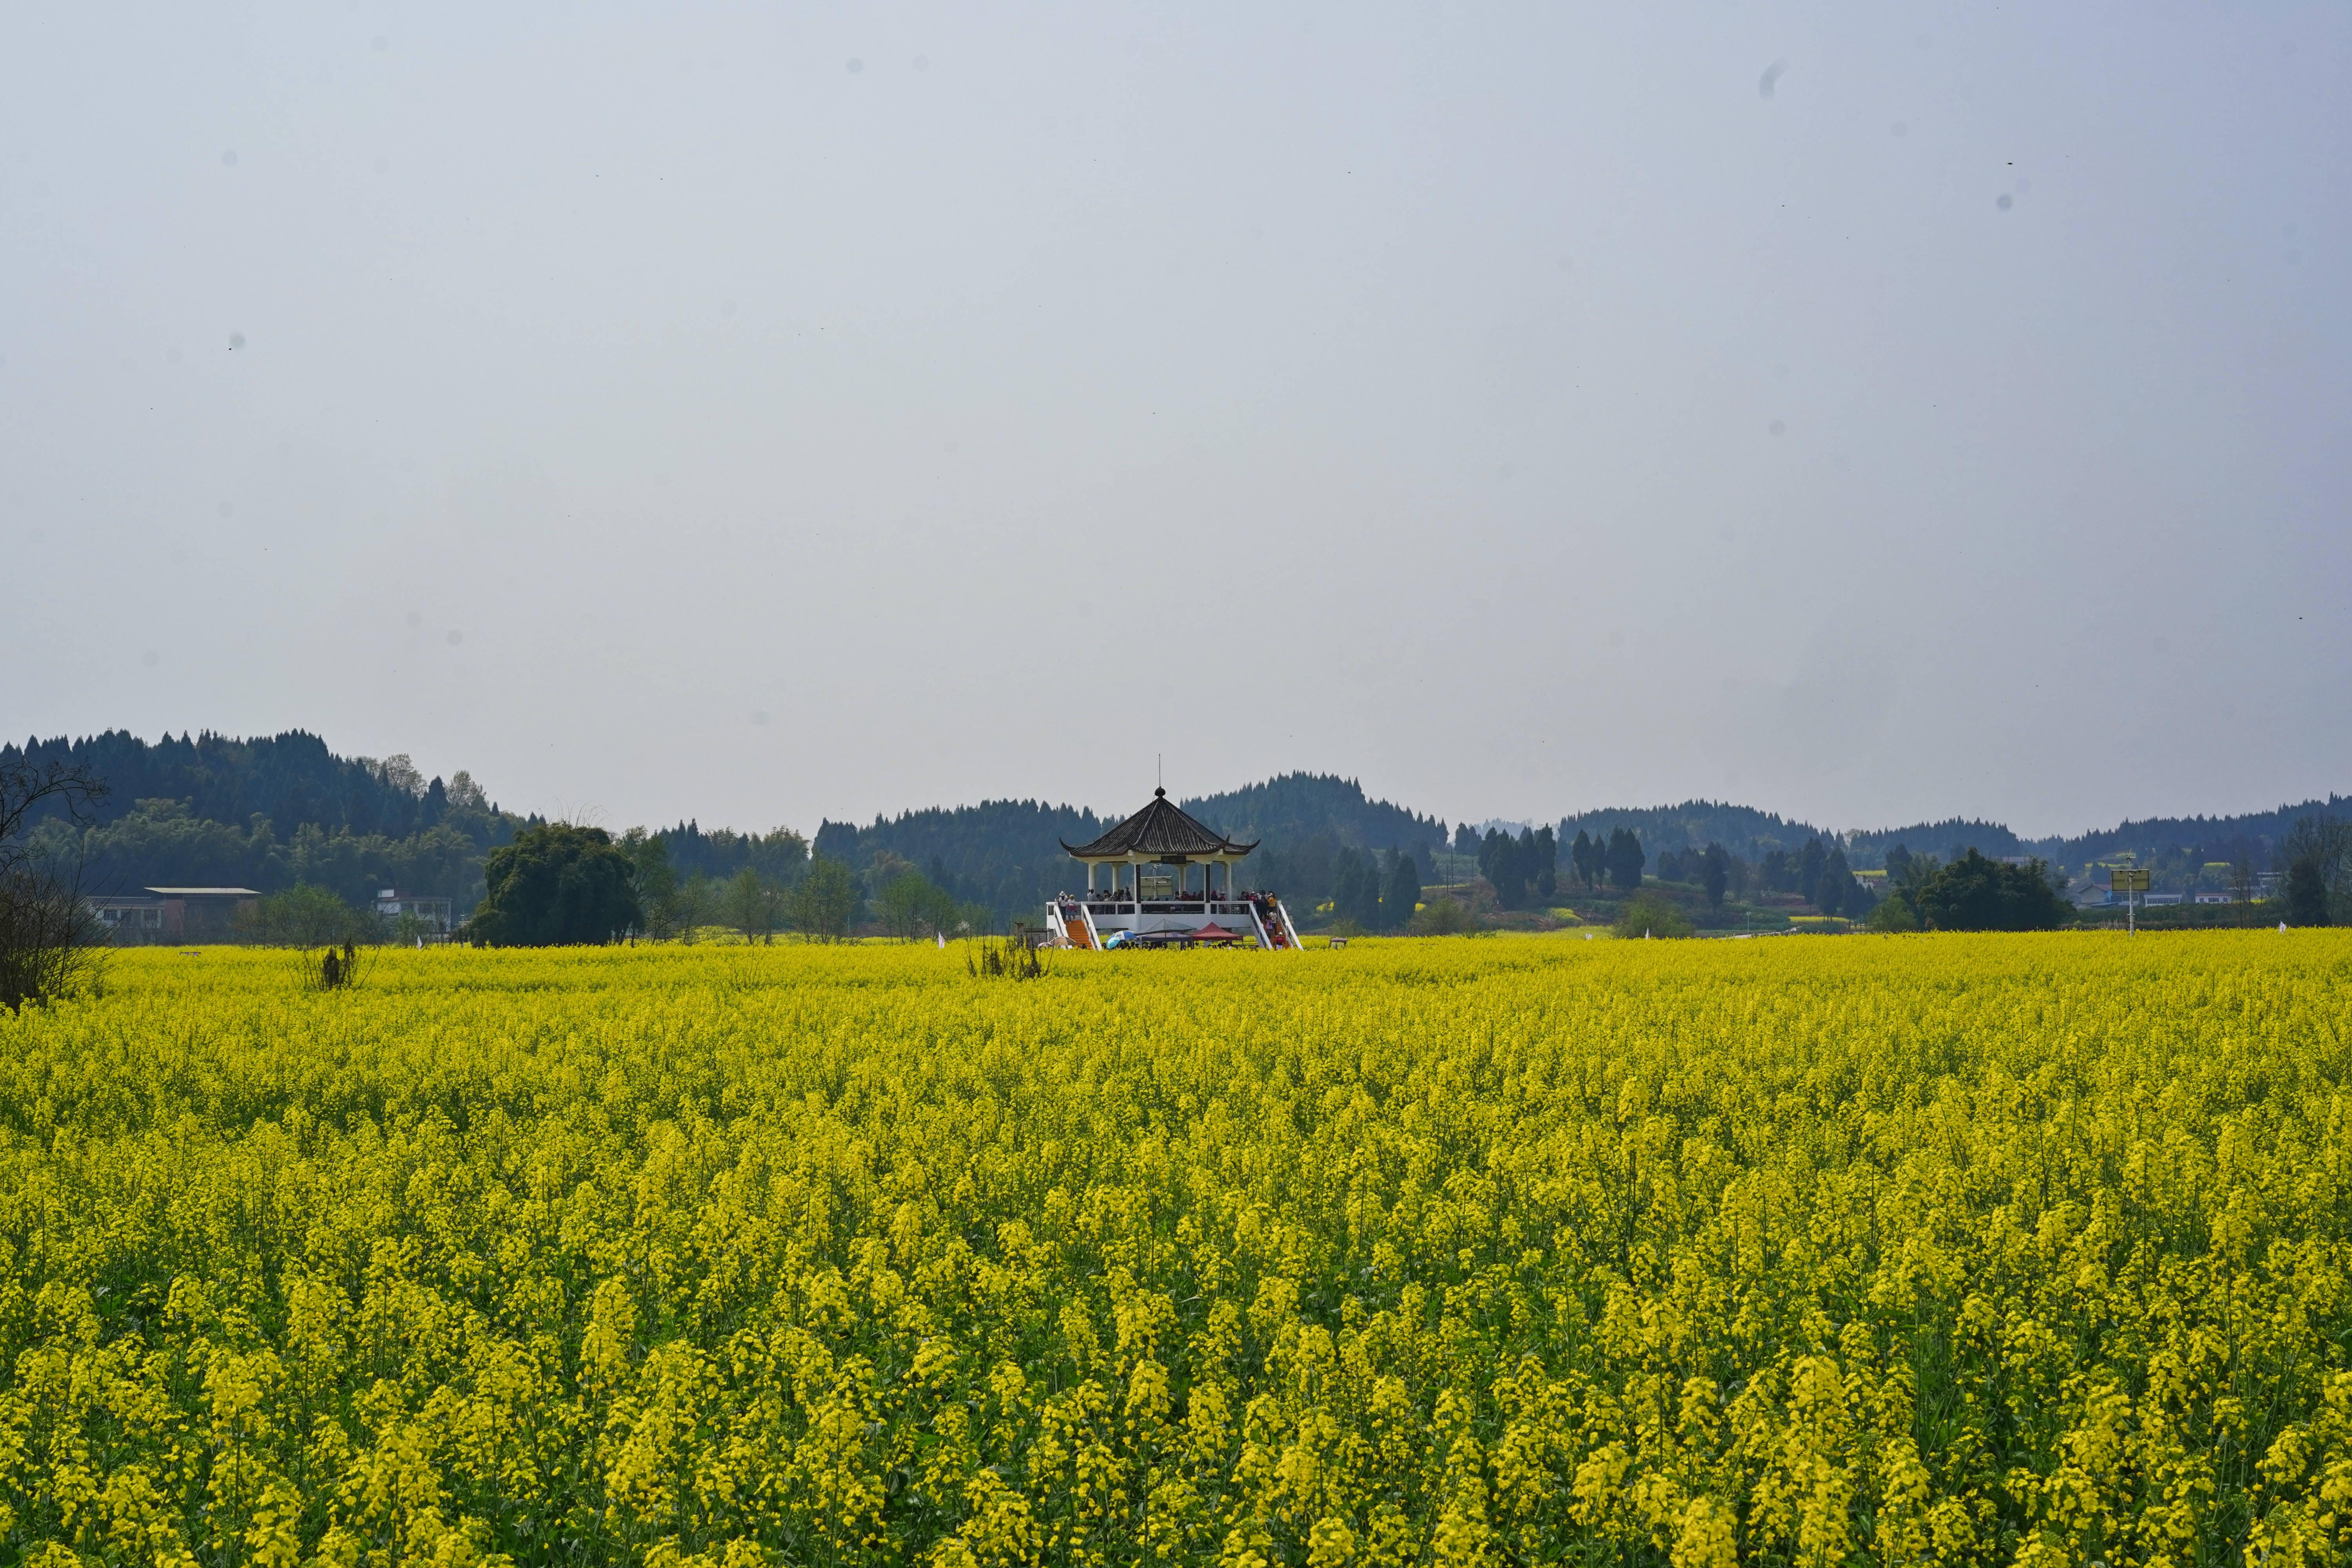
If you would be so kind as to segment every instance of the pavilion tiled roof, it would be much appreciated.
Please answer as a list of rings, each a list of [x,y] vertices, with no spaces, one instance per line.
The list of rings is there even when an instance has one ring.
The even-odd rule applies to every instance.
[[[1256,847],[1256,843],[1240,844],[1227,839],[1197,821],[1167,799],[1164,788],[1156,790],[1153,801],[1091,843],[1072,847],[1064,840],[1062,847],[1073,857],[1083,859],[1122,858],[1133,854],[1165,858],[1226,854],[1245,855]]]

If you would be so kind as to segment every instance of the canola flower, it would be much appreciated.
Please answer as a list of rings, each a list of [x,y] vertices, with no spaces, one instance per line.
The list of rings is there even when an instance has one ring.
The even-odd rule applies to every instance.
[[[2352,1559],[2352,940],[2315,932],[1963,937],[1695,944],[1393,942],[1324,954],[1096,954],[1021,986],[972,981],[952,951],[770,948],[383,953],[353,993],[303,992],[272,953],[121,954],[105,996],[0,1022],[0,1552],[23,1563],[520,1563],[1337,1564],[2326,1563]]]

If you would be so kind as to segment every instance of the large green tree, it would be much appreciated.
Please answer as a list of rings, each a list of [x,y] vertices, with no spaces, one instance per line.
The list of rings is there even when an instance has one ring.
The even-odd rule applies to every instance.
[[[488,895],[467,925],[467,934],[479,946],[526,946],[604,943],[644,923],[635,885],[635,865],[603,829],[551,823],[519,834],[512,843],[492,852],[484,867]]]
[[[2296,858],[2290,865],[2284,882],[2284,917],[2287,922],[2297,927],[2322,926],[2329,923],[2329,901],[2325,876],[2316,858],[2308,855]]]
[[[1989,858],[1971,847],[1965,856],[1934,871],[1920,887],[1917,896],[1920,916],[1928,929],[1943,931],[2018,931],[2052,929],[2064,922],[2071,912],[2043,863],[2036,859],[2017,867]]]
[[[783,896],[747,865],[728,880],[724,900],[727,921],[742,934],[746,942],[765,942],[775,928],[782,912]]]
[[[249,913],[245,923],[246,933],[260,942],[306,949],[359,942],[379,942],[383,936],[383,921],[373,911],[356,909],[326,888],[305,884],[264,897]]]
[[[633,861],[635,881],[646,933],[658,938],[671,936],[680,929],[682,910],[677,873],[670,862],[667,840],[659,835],[649,835],[641,827],[633,827],[619,840],[619,847]]]
[[[2298,926],[2352,921],[2352,823],[2319,814],[2299,819],[2282,842],[2281,858],[2288,867],[2285,890],[2289,921]]]
[[[1547,902],[1556,894],[1556,837],[1549,826],[1538,830],[1522,829],[1517,839],[1498,829],[1490,829],[1481,845],[1479,858],[1481,873],[1495,889],[1497,902],[1505,909],[1519,909],[1531,901]]]
[[[791,898],[791,923],[810,942],[833,942],[845,939],[856,920],[862,899],[856,879],[842,863],[828,857],[814,857],[807,872]]]
[[[876,900],[877,915],[887,932],[904,942],[935,933],[944,933],[954,929],[960,917],[954,899],[919,872],[910,869],[899,873],[883,887]]]

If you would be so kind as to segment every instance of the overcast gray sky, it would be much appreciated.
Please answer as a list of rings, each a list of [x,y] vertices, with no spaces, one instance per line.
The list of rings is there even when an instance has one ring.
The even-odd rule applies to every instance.
[[[313,729],[338,749],[471,770],[509,807],[766,827],[1011,795],[1131,809],[1164,752],[1171,790],[1203,793],[1293,769],[1331,770],[1449,819],[1725,796],[1843,826],[1980,814],[2035,833],[2352,790],[2349,306],[2352,11],[2341,5],[646,6],[334,4],[15,6],[0,23],[0,721],[8,733]]]

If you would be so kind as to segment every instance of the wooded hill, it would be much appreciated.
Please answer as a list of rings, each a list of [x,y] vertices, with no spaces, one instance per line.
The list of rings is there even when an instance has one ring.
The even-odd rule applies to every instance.
[[[537,819],[503,811],[465,773],[424,779],[405,758],[341,757],[303,731],[244,741],[206,732],[150,742],[115,730],[84,739],[0,747],[0,755],[83,764],[110,786],[80,830],[55,813],[35,825],[47,852],[82,856],[93,886],[110,891],[156,885],[324,886],[356,903],[385,886],[454,898],[463,910],[479,898],[481,858]],[[685,823],[645,836],[662,841],[676,875],[723,880],[748,868],[766,881],[795,882],[813,852],[845,862],[874,889],[902,867],[919,870],[962,902],[984,904],[1000,919],[1034,913],[1047,897],[1083,879],[1059,846],[1096,837],[1118,818],[1028,798],[908,811],[866,825],[823,822],[811,843],[788,828],[751,834]],[[1557,845],[1631,831],[1653,861],[1717,844],[1757,864],[1775,851],[1794,855],[1812,837],[1838,845],[1856,870],[1880,868],[1893,846],[1952,860],[1972,847],[1990,856],[2036,854],[2076,876],[2084,863],[2132,851],[2146,863],[2246,858],[2268,870],[2279,843],[2300,816],[2352,815],[2352,798],[2336,795],[2241,816],[2154,818],[2068,837],[2023,839],[1998,823],[1958,819],[1843,834],[1753,807],[1699,799],[1671,806],[1591,811],[1561,817],[1553,829]],[[1251,879],[1304,903],[1320,900],[1377,858],[1413,857],[1429,880],[1449,836],[1444,821],[1367,795],[1356,779],[1297,772],[1180,804],[1228,837],[1260,840]]]
[[[59,739],[0,748],[0,755],[81,767],[108,785],[105,794],[84,808],[79,824],[55,801],[30,824],[33,843],[43,855],[81,864],[85,887],[100,893],[133,892],[147,886],[240,886],[266,892],[302,884],[324,887],[357,905],[385,887],[454,899],[467,908],[480,896],[482,858],[538,819],[504,812],[463,772],[425,780],[404,755],[381,760],[332,754],[321,738],[299,731],[245,741],[206,732],[150,742],[116,730],[79,740]]]

